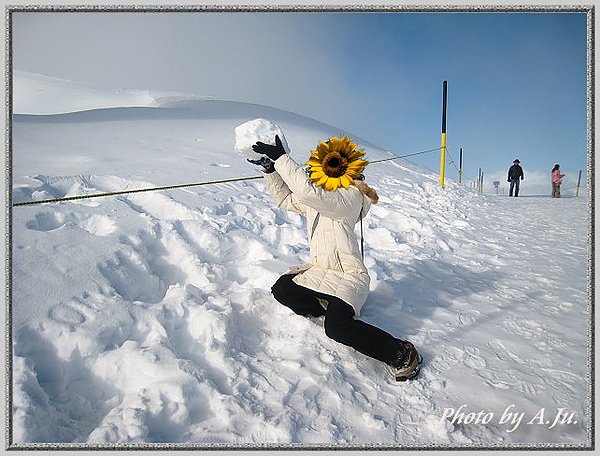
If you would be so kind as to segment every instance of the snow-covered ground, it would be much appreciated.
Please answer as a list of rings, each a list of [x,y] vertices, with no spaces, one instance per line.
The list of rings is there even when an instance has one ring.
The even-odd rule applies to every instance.
[[[275,209],[261,179],[163,191],[12,208],[13,442],[19,444],[50,442],[110,445],[128,443],[250,444],[421,447],[563,444],[572,447],[590,444],[590,418],[588,256],[588,198],[514,198],[479,195],[450,181],[441,189],[436,175],[402,159],[368,165],[367,180],[382,197],[365,220],[366,263],[372,276],[371,292],[361,318],[417,345],[425,358],[419,378],[402,384],[391,380],[385,366],[325,337],[322,318],[299,318],[272,298],[269,286],[290,266],[306,260],[306,225],[300,216]],[[147,108],[125,97],[115,109],[114,92],[95,91],[86,99],[80,86],[19,72],[16,76],[15,107],[27,96],[27,115],[17,114],[13,120],[13,202],[109,191],[261,175],[234,150],[236,125],[261,116],[282,127],[296,161],[303,163],[319,140],[346,132],[311,119],[269,107],[213,100],[166,98],[146,93]],[[52,111],[54,98],[69,99],[76,88],[78,112],[44,115]],[[389,157],[387,152],[356,138],[371,160]],[[31,86],[41,97],[31,100]]]

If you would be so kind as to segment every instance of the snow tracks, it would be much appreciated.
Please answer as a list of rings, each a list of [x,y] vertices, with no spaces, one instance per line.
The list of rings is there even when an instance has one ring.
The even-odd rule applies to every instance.
[[[398,166],[402,179],[374,173],[371,183],[382,197],[365,221],[366,261],[372,276],[372,291],[361,318],[415,343],[426,357],[419,379],[400,385],[389,379],[384,366],[326,338],[322,319],[305,319],[277,304],[270,295],[270,286],[287,267],[306,260],[305,224],[300,216],[274,209],[262,181],[19,208],[13,211],[14,438],[16,442],[142,443],[146,442],[374,445],[395,446],[493,444],[538,439],[580,441],[585,421],[585,349],[585,239],[576,241],[564,222],[545,225],[549,209],[568,212],[571,219],[584,217],[585,202],[480,197],[454,185],[439,190],[432,177],[413,184],[409,170]],[[581,415],[580,425],[552,432],[540,426],[510,433],[496,421],[480,427],[441,418],[446,408],[456,408],[464,403],[476,411],[489,409],[496,414],[512,403],[522,404],[528,414],[541,407],[570,406]],[[36,177],[15,191],[15,200],[143,187],[149,184],[110,176]],[[568,236],[570,248],[556,259],[553,246]],[[514,210],[522,211],[521,224],[514,228]]]

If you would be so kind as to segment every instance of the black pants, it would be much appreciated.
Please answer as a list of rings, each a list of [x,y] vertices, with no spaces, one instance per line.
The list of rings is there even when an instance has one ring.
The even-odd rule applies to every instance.
[[[271,289],[276,300],[293,310],[297,314],[305,316],[325,316],[325,332],[328,337],[342,344],[352,347],[363,354],[388,364],[397,359],[400,353],[400,341],[388,333],[376,327],[355,318],[355,312],[351,305],[336,297],[314,291],[296,284],[292,279],[296,274],[288,274],[280,277]],[[328,300],[327,310],[322,307],[317,298]]]

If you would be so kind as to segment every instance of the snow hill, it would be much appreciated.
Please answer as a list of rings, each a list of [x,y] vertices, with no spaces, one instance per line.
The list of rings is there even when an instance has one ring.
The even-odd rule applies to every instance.
[[[208,97],[201,97],[179,92],[151,92],[146,90],[128,89],[117,89],[105,87],[98,87],[90,84],[66,80],[18,70],[13,71],[13,94],[18,96],[13,96],[13,112],[21,114],[56,114],[111,107],[158,106],[162,103],[170,100],[187,99],[205,99]]]
[[[360,317],[400,337],[412,340],[425,356],[420,378],[406,383],[394,383],[383,365],[325,337],[322,319],[301,318],[275,302],[269,287],[289,266],[301,263],[307,258],[306,227],[302,217],[275,208],[261,179],[171,190],[12,208],[13,441],[17,446],[46,442],[110,445],[157,443],[184,443],[194,445],[266,445],[402,447],[509,446],[540,443],[578,447],[590,445],[589,304],[587,289],[588,225],[587,198],[516,198],[482,196],[451,182],[442,190],[435,175],[405,160],[369,164],[366,179],[381,195],[365,222],[366,263],[372,276],[371,293]],[[256,117],[270,119],[284,130],[294,158],[302,164],[320,139],[350,132],[267,106],[193,98],[166,99],[152,95],[115,100],[72,83],[17,72],[14,97],[16,114],[13,118],[13,202],[155,186],[261,175],[234,150],[234,127]],[[390,154],[355,137],[372,161]],[[52,109],[60,98],[74,112]]]

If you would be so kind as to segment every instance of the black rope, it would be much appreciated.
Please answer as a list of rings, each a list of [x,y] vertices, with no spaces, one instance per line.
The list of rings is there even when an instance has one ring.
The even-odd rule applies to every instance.
[[[252,176],[250,177],[244,177],[194,183],[181,184],[158,187],[134,189],[90,194],[42,200],[39,200],[13,203],[13,207],[32,205],[57,202],[71,201],[85,199],[118,195],[138,193],[163,190],[178,189],[189,187],[208,185],[240,181],[258,179],[262,179],[264,176]]]
[[[225,183],[259,179],[263,179],[263,176],[252,176],[248,177],[243,177],[226,179],[193,183],[180,184],[174,185],[155,187],[126,190],[106,192],[102,193],[93,193],[85,195],[79,195],[67,197],[21,202],[13,203],[11,207],[17,207],[44,204],[48,203],[63,202],[103,197],[146,192],[186,188],[189,187],[220,184]],[[377,160],[368,162],[371,164],[378,163],[405,158],[432,152],[440,150],[439,146],[438,148],[430,149],[400,156],[396,156],[384,159]]]
[[[432,152],[437,151],[441,149],[441,147],[436,147],[438,148],[434,148],[421,151],[408,154],[400,156],[395,156],[390,158],[382,159],[371,161],[369,161],[369,164],[373,164],[400,159]]]

